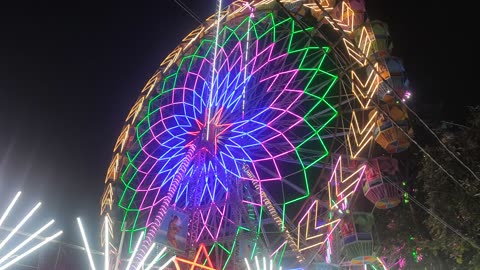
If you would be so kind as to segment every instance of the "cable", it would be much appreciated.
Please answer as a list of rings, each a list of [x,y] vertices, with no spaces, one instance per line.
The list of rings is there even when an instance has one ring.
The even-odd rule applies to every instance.
[[[197,16],[195,12],[194,12],[180,0],[172,0],[178,5],[186,12],[195,20],[200,24],[201,24],[205,23],[199,18],[201,17]]]
[[[453,181],[466,191],[465,187],[452,175],[445,170],[431,155],[427,153],[425,149],[421,147],[418,143],[394,122],[388,114],[375,103],[376,107],[382,111],[396,127],[400,129],[412,142],[438,166],[440,167],[442,171],[446,173]],[[434,136],[447,151],[451,155],[464,167],[478,180],[480,180],[476,174],[465,164],[449,149],[447,147],[430,128],[410,107],[403,103],[407,109],[409,111],[426,127],[428,131],[434,135]],[[342,28],[341,28],[333,18],[321,5],[317,0],[314,1],[320,9],[330,18],[332,23],[338,28],[342,35],[344,38],[346,35]],[[393,89],[389,82],[384,79],[380,74],[378,70],[374,68],[375,73],[387,84],[388,88]],[[363,56],[370,66],[373,66],[371,60],[366,57],[362,51],[361,54]],[[393,90],[393,92],[398,99],[399,96]],[[289,16],[292,16],[289,11]],[[464,184],[468,186],[468,184]],[[279,2],[279,0],[276,1]]]
[[[447,147],[435,133],[406,103],[403,103],[407,110],[412,113],[412,115],[416,117],[423,125],[437,140],[446,150],[450,155],[454,157],[457,161],[473,175],[476,180],[480,181],[480,178],[462,161]],[[341,31],[343,37],[347,36],[343,30],[337,23],[333,18],[321,5],[318,0],[314,0],[318,7],[330,18],[332,23]],[[401,98],[393,89],[389,82],[382,77],[377,69],[373,68],[375,72],[392,91],[397,98]],[[360,56],[364,57],[370,66],[373,66],[372,62],[362,51]]]
[[[480,246],[478,245],[469,238],[464,235],[456,229],[451,225],[441,218],[436,214],[421,203],[413,196],[407,192],[393,181],[387,177],[385,176],[382,178],[388,181],[390,184],[398,190],[404,193],[408,194],[408,198],[415,203],[426,212],[433,217],[442,224],[460,237],[471,245],[478,250],[480,250]]]
[[[480,181],[480,178],[462,161],[446,146],[430,127],[412,110],[411,110],[409,106],[404,103],[405,107],[418,119],[437,140],[451,156],[452,156],[465,168],[474,176],[477,181]]]
[[[465,187],[466,186],[471,186],[467,183],[462,183],[458,180],[451,174],[438,162],[422,147],[419,144],[416,140],[415,140],[392,119],[391,118],[378,104],[373,101],[371,102],[374,102],[377,107],[377,109],[381,111],[384,115],[386,115],[393,125],[397,128],[412,142],[420,149],[422,153],[423,153],[427,156],[450,178],[461,188],[467,193],[469,193],[468,192]]]

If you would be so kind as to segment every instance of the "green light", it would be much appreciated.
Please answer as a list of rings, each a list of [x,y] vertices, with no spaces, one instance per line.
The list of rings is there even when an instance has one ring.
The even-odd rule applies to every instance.
[[[218,34],[226,38],[217,46],[224,47],[232,42],[246,40],[248,31],[254,35],[253,39],[260,41],[275,42],[283,40],[288,43],[286,52],[296,58],[298,71],[305,80],[302,85],[304,93],[311,102],[303,119],[304,123],[309,129],[309,135],[304,141],[296,143],[294,151],[303,171],[296,184],[307,192],[294,198],[284,201],[282,207],[282,231],[285,230],[285,223],[287,208],[296,202],[304,200],[310,196],[310,185],[307,171],[329,155],[328,148],[322,137],[323,132],[338,116],[338,110],[331,105],[328,96],[338,81],[338,76],[331,72],[332,60],[326,55],[332,51],[329,47],[317,46],[297,41],[300,39],[307,39],[302,29],[290,18],[277,20],[272,12],[261,17],[253,19],[248,16],[235,26],[224,26]],[[120,177],[124,189],[118,204],[124,213],[123,221],[121,226],[122,230],[130,233],[130,250],[132,245],[134,232],[147,229],[141,211],[135,207],[138,200],[134,180],[138,178],[138,170],[137,166],[142,152],[143,140],[152,127],[152,120],[160,109],[157,103],[167,93],[173,91],[181,75],[193,68],[194,63],[211,55],[215,45],[215,41],[207,37],[199,41],[197,45],[180,57],[170,69],[163,71],[163,78],[159,85],[159,93],[149,98],[147,109],[138,120],[135,129],[136,145],[131,149],[127,149],[126,156],[128,161]],[[308,142],[315,142],[319,152],[309,160],[305,160],[305,152],[311,149]],[[234,249],[228,250],[228,246],[212,245],[210,253],[214,247],[229,253],[226,265]],[[263,219],[263,206],[259,215],[256,236],[258,240]],[[249,218],[256,219],[255,211],[249,211]],[[316,123],[319,114],[323,117],[321,124]],[[279,260],[281,262],[286,246],[285,244]],[[258,245],[256,241],[252,254],[252,258]],[[329,111],[329,115],[323,116],[322,111]],[[285,37],[285,31],[291,29],[289,34]],[[307,31],[314,31],[312,27]],[[241,229],[247,231],[246,227]],[[253,206],[250,210],[255,210]]]

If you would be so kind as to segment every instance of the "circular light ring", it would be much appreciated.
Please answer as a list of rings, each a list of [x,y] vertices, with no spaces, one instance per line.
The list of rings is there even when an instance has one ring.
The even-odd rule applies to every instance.
[[[215,201],[218,196],[224,197],[230,187],[221,180],[226,176],[260,182],[261,186],[272,193],[284,187],[283,179],[288,179],[304,191],[291,191],[283,198],[276,192],[274,199],[285,206],[309,195],[309,183],[311,175],[307,171],[328,155],[327,145],[322,137],[325,128],[332,123],[338,113],[332,104],[338,96],[331,91],[338,78],[335,74],[338,68],[330,58],[328,47],[315,45],[306,33],[290,18],[280,19],[271,12],[262,17],[248,17],[235,25],[226,24],[219,32],[220,40],[216,42],[214,32],[207,35],[164,74],[164,79],[157,84],[158,94],[150,98],[146,111],[135,126],[135,141],[126,153],[128,161],[120,177],[123,184],[123,193],[118,204],[124,211],[123,230],[132,231],[140,230],[150,225],[158,205],[167,191],[189,144],[196,143],[207,152],[206,162],[202,164],[192,162],[185,175],[192,178],[202,170],[204,175],[213,175],[205,181],[206,203]],[[182,184],[176,197],[176,203],[188,197],[186,184]],[[248,164],[255,175],[254,179],[248,179],[242,168],[242,164]]]

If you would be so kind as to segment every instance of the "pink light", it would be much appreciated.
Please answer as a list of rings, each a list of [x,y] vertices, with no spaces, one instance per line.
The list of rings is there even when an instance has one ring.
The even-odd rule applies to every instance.
[[[286,243],[287,245],[287,241],[284,241],[270,256],[271,259]]]
[[[193,144],[189,149],[179,168],[170,186],[169,190],[156,215],[154,221],[150,227],[143,243],[136,257],[138,262],[142,260],[153,241],[154,238],[166,213],[170,203],[177,189],[181,179],[182,179],[187,169],[187,167],[190,163],[195,152],[196,146]]]

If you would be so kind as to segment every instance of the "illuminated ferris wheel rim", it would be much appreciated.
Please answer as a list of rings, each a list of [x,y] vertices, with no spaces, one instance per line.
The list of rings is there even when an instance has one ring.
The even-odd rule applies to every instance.
[[[249,110],[242,111],[242,115],[245,114],[246,119],[250,119],[254,119],[253,121],[251,120],[248,123],[252,124],[253,122],[255,128],[252,128],[252,126],[246,126],[244,122],[247,122],[242,120],[237,123],[241,123],[235,127],[230,129],[237,132],[237,135],[231,137],[241,139],[243,140],[245,136],[239,132],[238,131],[245,129],[251,132],[253,132],[258,129],[267,127],[271,130],[268,132],[276,132],[280,135],[274,136],[273,138],[278,137],[285,136],[279,132],[274,128],[271,128],[276,123],[273,120],[278,120],[280,116],[284,116],[293,117],[297,120],[293,121],[293,125],[290,118],[290,124],[292,128],[299,125],[298,119],[303,124],[303,130],[309,130],[310,134],[306,140],[308,140],[315,137],[318,137],[317,141],[319,141],[318,148],[314,151],[305,150],[301,149],[302,145],[302,140],[305,140],[300,137],[295,138],[285,143],[286,146],[288,142],[289,147],[292,147],[289,151],[293,153],[293,151],[296,153],[293,158],[294,160],[293,162],[303,162],[294,159],[299,158],[299,150],[302,151],[301,156],[304,157],[310,155],[320,155],[312,161],[317,162],[327,154],[328,152],[324,145],[322,147],[321,141],[321,137],[318,131],[317,132],[317,127],[320,129],[324,127],[327,123],[309,123],[309,120],[303,119],[295,113],[287,111],[295,104],[295,102],[291,102],[296,100],[300,97],[298,93],[308,90],[306,87],[304,90],[302,85],[305,85],[304,78],[310,79],[311,82],[314,78],[320,78],[321,76],[325,77],[319,84],[318,82],[310,93],[308,93],[311,97],[306,96],[306,99],[311,99],[310,104],[314,106],[311,108],[301,108],[302,111],[308,115],[308,110],[313,111],[313,109],[321,104],[325,104],[326,109],[322,109],[321,113],[326,115],[327,122],[329,122],[336,116],[336,112],[334,108],[328,104],[327,100],[327,94],[332,86],[336,81],[336,77],[328,73],[321,70],[320,69],[325,58],[327,56],[328,48],[324,47],[313,47],[315,46],[307,47],[303,47],[300,49],[294,50],[290,47],[292,43],[293,37],[289,31],[285,32],[288,34],[283,38],[281,37],[276,40],[274,38],[272,45],[267,45],[271,43],[268,38],[263,38],[263,34],[257,32],[265,31],[267,34],[270,29],[274,29],[274,33],[278,31],[277,35],[284,30],[275,30],[275,25],[277,28],[284,27],[281,29],[291,29],[295,25],[293,20],[289,19],[282,19],[275,21],[274,17],[275,17],[272,13],[268,12],[261,18],[256,21],[252,20],[250,16],[249,16],[236,26],[239,30],[241,26],[248,26],[247,31],[255,32],[257,36],[255,41],[252,41],[250,46],[249,51],[253,51],[252,56],[251,54],[249,62],[244,65],[239,64],[242,69],[240,73],[243,73],[243,70],[249,69],[248,78],[252,77],[256,77],[255,73],[259,68],[255,66],[260,66],[258,63],[266,63],[261,65],[263,70],[268,70],[259,75],[267,77],[265,78],[261,78],[256,81],[256,88],[252,89],[250,86],[247,90],[252,90],[252,93],[256,93],[257,91],[269,93],[268,92],[276,93],[275,91],[279,92],[278,96],[272,95],[267,101],[267,103],[271,103],[274,105],[273,108],[270,104],[271,111],[280,111],[280,113],[277,113],[272,121],[271,121],[266,124],[262,124],[261,122],[255,120],[259,116],[258,111],[262,114],[265,110],[261,109],[256,111],[252,110],[255,114],[251,115]],[[167,66],[170,68],[177,67],[169,72],[166,71],[162,73],[165,74],[165,78],[163,84],[162,83],[159,85],[163,85],[164,88],[158,91],[161,94],[151,95],[153,97],[149,99],[148,107],[147,111],[144,112],[145,118],[140,117],[136,119],[142,119],[138,121],[136,121],[140,123],[148,121],[148,125],[147,127],[151,132],[149,133],[155,133],[156,131],[150,127],[156,126],[160,126],[160,130],[162,130],[159,135],[167,135],[172,132],[168,132],[165,122],[170,120],[166,118],[174,116],[174,114],[162,113],[163,108],[168,108],[176,106],[174,95],[182,96],[183,100],[187,99],[190,95],[190,102],[186,104],[191,104],[195,103],[195,98],[201,96],[204,91],[208,94],[203,96],[205,97],[202,99],[210,101],[212,95],[208,95],[212,92],[212,89],[206,89],[210,91],[199,90],[198,87],[189,87],[185,88],[185,86],[174,86],[179,84],[182,85],[182,80],[186,80],[190,77],[196,77],[197,79],[194,81],[198,81],[198,78],[203,78],[203,81],[206,81],[209,74],[204,74],[203,76],[199,75],[201,72],[197,70],[193,70],[181,68],[187,65],[192,66],[191,62],[188,61],[192,59],[200,59],[202,64],[198,65],[200,69],[205,66],[204,63],[207,63],[211,65],[211,61],[205,61],[206,57],[204,55],[196,56],[198,52],[202,47],[202,45],[207,44],[207,51],[211,51],[212,43],[216,49],[215,43],[210,41],[211,42],[205,42],[205,40],[209,41],[208,40],[205,35],[199,43],[201,44],[194,49],[192,49],[187,55],[187,53],[177,59],[175,64]],[[192,112],[193,116],[183,117],[182,115],[184,121],[190,121],[187,127],[192,127],[196,129],[192,130],[185,130],[187,129],[186,125],[182,125],[184,130],[180,131],[186,134],[190,135],[195,134],[197,138],[198,136],[203,137],[204,133],[198,128],[201,126],[203,127],[208,126],[207,123],[203,122],[206,117],[199,115],[201,117],[197,117],[194,115],[198,112],[202,113],[209,110],[208,106],[203,106],[202,108],[202,101],[197,103],[201,105],[192,105],[193,109],[187,108]],[[291,63],[286,62],[286,57],[282,55],[278,56],[273,56],[272,52],[279,49],[275,49],[275,44],[280,44],[280,54],[284,50],[292,51],[291,54],[293,55],[297,54],[296,58],[295,58],[293,63],[298,63],[300,60],[307,68],[303,68],[304,70],[291,69]],[[144,131],[146,132],[141,131],[139,136],[139,130],[146,130],[146,129],[137,125],[136,129],[137,139],[139,141],[138,145],[142,147],[142,151],[149,157],[154,157],[156,154],[149,152],[148,147],[151,142],[155,143],[156,140],[161,146],[161,142],[157,140],[158,135],[158,131],[156,134],[152,134],[152,138],[146,144],[141,142],[140,142],[139,138],[148,132]],[[308,65],[319,65],[314,70],[316,73],[318,70],[318,74],[314,73],[312,78],[308,77],[304,77],[299,79],[292,84],[291,83],[292,79],[289,78],[293,76],[294,80],[297,74],[302,72],[306,74],[306,72],[309,72],[313,69],[308,67]],[[238,159],[239,163],[236,167],[235,175],[236,172],[237,177],[242,178],[241,174],[241,168],[245,162],[250,162],[254,161],[248,154],[247,157]],[[285,91],[283,88],[279,90],[270,90],[272,85],[269,81],[268,83],[263,85],[257,86],[257,84],[261,84],[263,81],[267,81],[270,80],[280,85],[284,84]],[[288,100],[288,96],[283,94],[286,92],[289,93],[293,93],[294,99],[289,99],[290,103],[282,102],[284,103],[277,103],[280,105],[275,105],[278,101],[281,96],[284,100],[285,99],[284,95]],[[235,32],[228,26],[224,26],[221,31],[219,35],[228,35],[232,36]],[[155,113],[161,115],[160,125],[156,124],[160,122],[151,122],[150,117]],[[315,60],[308,62],[310,60],[305,60],[306,53],[310,51],[308,50],[315,51],[309,55],[311,58],[315,59],[315,57],[311,57],[318,55],[318,63]],[[182,138],[182,141],[179,141],[179,143],[188,145],[195,140],[198,144],[199,139],[191,139]],[[288,70],[287,72],[275,74],[274,76],[270,76],[268,72],[273,72],[270,70],[276,70],[279,68]],[[285,153],[274,155],[267,151],[270,159],[274,158],[275,159],[285,156]],[[165,85],[168,84],[168,80],[177,82],[177,84],[168,87],[165,91]],[[168,145],[165,147],[171,147],[168,149],[166,149],[167,152],[176,147],[180,147],[178,143],[176,144]],[[186,114],[185,107],[184,103],[177,103],[179,107],[183,106],[184,108],[182,110],[181,115]],[[164,105],[151,105],[157,102],[162,103],[162,100],[167,100],[167,101],[167,105],[163,106]],[[223,108],[212,114],[212,120],[216,119],[217,113],[222,112]],[[233,61],[235,66],[235,63],[241,63],[241,60],[243,60],[243,53],[238,56],[239,61]],[[235,48],[238,48],[237,43],[233,42],[234,46],[232,46],[233,50],[229,52],[229,55],[233,55],[232,51],[235,51]],[[235,89],[230,88],[228,89],[224,89],[224,92],[230,92],[226,95],[229,97],[233,96],[229,93]],[[217,100],[218,95],[220,100],[223,96],[225,102],[225,95],[219,94],[214,96],[213,100]],[[143,174],[149,173],[145,170],[142,170],[142,168],[136,167],[136,170]],[[281,124],[280,128],[285,128],[285,126],[288,121],[283,121],[279,123]],[[268,156],[264,156],[264,158],[258,158],[254,160],[257,162],[261,162]],[[220,47],[218,51],[221,53],[226,54],[224,48]],[[295,33],[299,34],[303,34],[302,29],[297,29]],[[278,78],[282,76],[287,77],[282,83]],[[257,100],[253,100],[254,108],[259,104]],[[242,145],[241,149],[247,149],[250,147],[247,145]],[[272,63],[275,65],[271,68],[268,68],[268,63]],[[237,147],[242,144],[239,142],[233,142]],[[263,60],[256,61],[258,54]],[[261,180],[258,174],[255,169],[256,178]],[[266,138],[268,138],[261,143],[267,142],[271,139],[267,136]],[[308,37],[304,37],[304,40],[300,40],[300,42],[304,42],[304,41],[308,40]],[[295,143],[299,145],[298,147],[294,147],[291,142]],[[256,145],[255,143],[253,146],[258,148],[259,142],[258,140]],[[322,148],[324,148],[324,154],[318,151]],[[307,165],[302,164],[303,168],[307,167],[311,164],[305,164]],[[319,93],[324,96],[315,96],[316,93]],[[228,46],[228,41],[224,41],[225,46]],[[316,118],[321,119],[321,118],[317,112]],[[248,136],[254,138],[246,131],[245,131]],[[141,191],[145,189],[140,188],[139,190],[137,187],[137,191]],[[228,68],[230,72],[233,67],[230,66]],[[260,44],[259,40],[261,41],[267,44]],[[168,102],[171,97],[171,106]],[[276,179],[280,180],[282,178],[277,176]],[[280,62],[280,65],[276,64],[275,61]],[[226,126],[231,124],[218,124]],[[262,48],[262,51],[259,50],[254,48]],[[161,126],[166,126],[164,131]],[[217,152],[215,144],[215,151],[209,151],[212,152]],[[328,111],[334,112],[328,115]],[[167,139],[165,140],[169,142],[173,140]],[[152,151],[158,151],[155,147]],[[197,147],[200,149],[204,149],[204,147]],[[228,66],[225,63],[222,67]],[[256,79],[249,79],[249,82]],[[203,92],[197,95],[196,92]],[[238,38],[240,42],[243,38]],[[131,156],[136,156],[134,152]],[[127,186],[131,182],[126,182]],[[278,171],[278,167],[276,164],[275,166]],[[263,26],[262,24],[267,24],[267,26]],[[216,76],[222,76],[220,73]],[[237,91],[239,96],[240,92],[241,91]],[[291,134],[296,132],[290,131]],[[266,28],[262,30],[262,27],[266,27]],[[296,35],[294,39],[298,39]],[[290,90],[292,89],[300,89],[298,90]],[[186,151],[181,149],[178,151]],[[219,88],[218,83],[216,88]],[[176,95],[176,92],[181,93]],[[220,90],[214,89],[218,92]],[[228,62],[228,59],[224,60]],[[313,64],[309,62],[315,62]],[[186,75],[182,74],[186,72]],[[214,83],[216,81],[212,79]],[[200,89],[202,86],[200,83]],[[132,157],[128,158],[132,160]],[[121,178],[124,178],[123,174]],[[272,35],[270,32],[269,36]],[[220,70],[221,68],[216,67]],[[286,130],[293,129],[289,128]],[[294,75],[290,75],[290,73],[293,74]],[[301,76],[306,76],[305,74]],[[237,101],[237,106],[239,103]],[[196,146],[201,146],[200,144]],[[264,180],[269,180],[268,178]],[[275,37],[275,34],[272,36]],[[189,75],[194,74],[193,76]],[[300,108],[298,105],[297,108]],[[194,57],[190,57],[193,55]],[[207,109],[203,108],[207,107]],[[148,116],[148,120],[146,120]],[[295,88],[300,87],[302,88]],[[326,92],[319,92],[324,91]],[[303,132],[302,130],[299,131]],[[241,31],[237,30],[235,31]],[[248,44],[248,38],[247,41]],[[187,64],[184,63],[187,62]],[[264,67],[267,66],[267,68]],[[285,105],[285,107],[282,106]],[[173,111],[175,110],[171,109]],[[221,116],[218,117],[221,118]],[[297,140],[297,142],[294,141]],[[162,155],[164,154],[160,153]],[[208,67],[207,70],[208,72]],[[218,71],[219,72],[222,70]],[[261,135],[264,136],[266,135]],[[238,153],[241,154],[243,153]],[[222,159],[223,161],[223,156]],[[273,180],[275,179],[270,179]]]
[[[184,56],[192,52],[195,48],[196,40],[211,36],[214,31],[216,21],[214,15],[211,18],[207,19],[207,23],[201,26],[188,35],[182,42],[162,63],[159,69],[142,91],[142,94],[127,118],[127,128],[123,130],[128,134],[136,125],[145,113],[145,107],[144,105],[147,100],[151,100],[152,96],[156,95],[159,90],[158,83],[162,81],[165,75],[175,68]],[[262,14],[279,11],[280,7],[276,1],[258,1],[252,4],[255,8],[252,13],[252,9],[242,1],[237,1],[222,11],[220,20],[227,24],[243,17],[254,17]],[[344,62],[352,62],[352,54],[348,47],[349,39],[343,42],[347,45],[347,54],[338,53],[338,48],[334,46],[335,56],[339,60],[334,62],[338,64]],[[323,138],[342,137],[347,133],[348,127],[337,126],[334,132],[322,135]],[[128,136],[121,135],[115,149],[121,149],[117,152],[121,156],[126,149],[127,141]],[[118,155],[116,155],[112,164],[118,170],[125,164]],[[354,95],[348,93],[347,98],[344,102],[347,103],[355,99]],[[289,8],[294,9],[303,3],[303,1],[296,1],[297,3]],[[345,68],[340,65],[337,70],[341,70]],[[286,3],[294,3],[291,1],[280,1]],[[342,85],[342,87],[350,88],[348,86]],[[207,123],[202,123],[205,127]],[[358,62],[358,59],[353,59]],[[210,136],[206,135],[207,139]],[[356,43],[352,41],[352,44]]]

